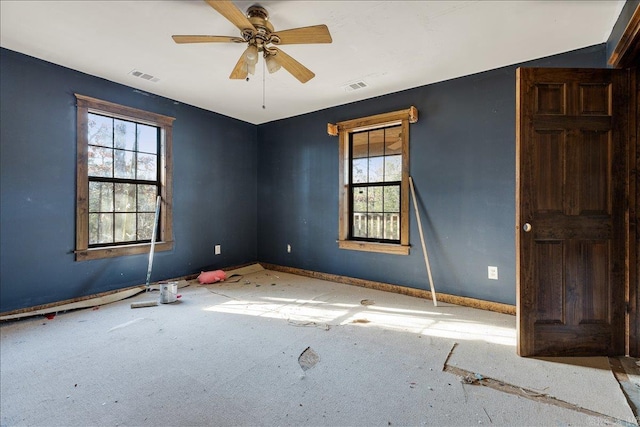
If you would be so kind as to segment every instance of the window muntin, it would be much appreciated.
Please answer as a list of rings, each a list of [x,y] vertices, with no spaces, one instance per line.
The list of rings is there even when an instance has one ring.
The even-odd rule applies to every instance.
[[[155,252],[173,249],[172,228],[172,126],[174,118],[76,94],[77,102],[77,154],[76,219],[76,261],[135,254],[148,253],[155,217],[156,196],[161,196],[159,222],[156,237]]]

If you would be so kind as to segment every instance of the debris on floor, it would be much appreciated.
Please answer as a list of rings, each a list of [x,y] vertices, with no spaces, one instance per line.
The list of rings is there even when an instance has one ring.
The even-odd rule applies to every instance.
[[[365,324],[369,323],[371,322],[367,319],[355,319],[350,323]]]
[[[223,281],[226,283],[236,283],[240,281],[243,277],[242,275],[236,274],[231,274],[233,275],[228,275],[226,279]]]
[[[131,307],[132,309],[137,308],[149,307],[158,305],[158,302],[156,301],[142,301],[144,302],[131,303]]]
[[[372,300],[366,299],[362,299],[364,300],[361,300],[360,304],[366,306],[370,305],[374,305],[376,303]]]
[[[299,327],[317,327],[322,329],[326,331],[330,330],[331,326],[331,325],[324,323],[320,323],[313,321],[299,321],[287,319],[289,325]]]
[[[465,375],[461,378],[461,382],[465,384],[477,384],[485,378],[480,374],[475,373],[474,375]]]
[[[307,347],[300,355],[298,358],[298,361],[303,371],[306,371],[314,367],[320,360],[319,356],[311,347]]]

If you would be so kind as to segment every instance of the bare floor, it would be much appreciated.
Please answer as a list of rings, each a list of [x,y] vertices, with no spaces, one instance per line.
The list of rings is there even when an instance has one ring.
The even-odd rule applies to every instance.
[[[515,317],[442,303],[434,307],[432,301],[250,267],[239,282],[200,286],[194,281],[178,291],[182,296],[177,303],[132,309],[130,303],[158,299],[158,292],[145,293],[103,306],[57,314],[52,320],[42,316],[0,324],[0,425],[96,425],[198,425],[239,426],[304,425],[323,426],[456,425],[563,426],[638,425],[606,358],[527,359],[516,356]]]

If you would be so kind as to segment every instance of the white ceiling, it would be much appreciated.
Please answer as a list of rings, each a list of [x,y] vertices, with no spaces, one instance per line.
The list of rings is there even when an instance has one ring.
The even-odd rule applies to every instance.
[[[135,88],[255,124],[262,123],[563,52],[605,42],[624,4],[624,0],[522,1],[417,1],[257,1],[269,11],[275,31],[326,23],[333,38],[333,44],[289,45],[280,48],[316,73],[316,77],[303,85],[283,69],[273,74],[263,74],[262,59],[250,81],[227,79],[244,48],[241,44],[174,44],[172,34],[239,35],[239,30],[202,0],[122,1],[74,0],[68,1],[0,0],[0,46]],[[343,86],[362,80],[369,86],[355,91],[346,91]],[[131,75],[133,69],[158,77],[157,83]],[[255,1],[235,1],[244,12]],[[266,100],[263,110],[263,89]]]

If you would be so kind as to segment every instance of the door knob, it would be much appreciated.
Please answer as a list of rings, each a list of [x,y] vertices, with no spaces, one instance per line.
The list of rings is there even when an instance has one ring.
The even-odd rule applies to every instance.
[[[532,227],[530,223],[525,223],[523,226],[523,230],[526,232],[530,232],[532,229]]]

